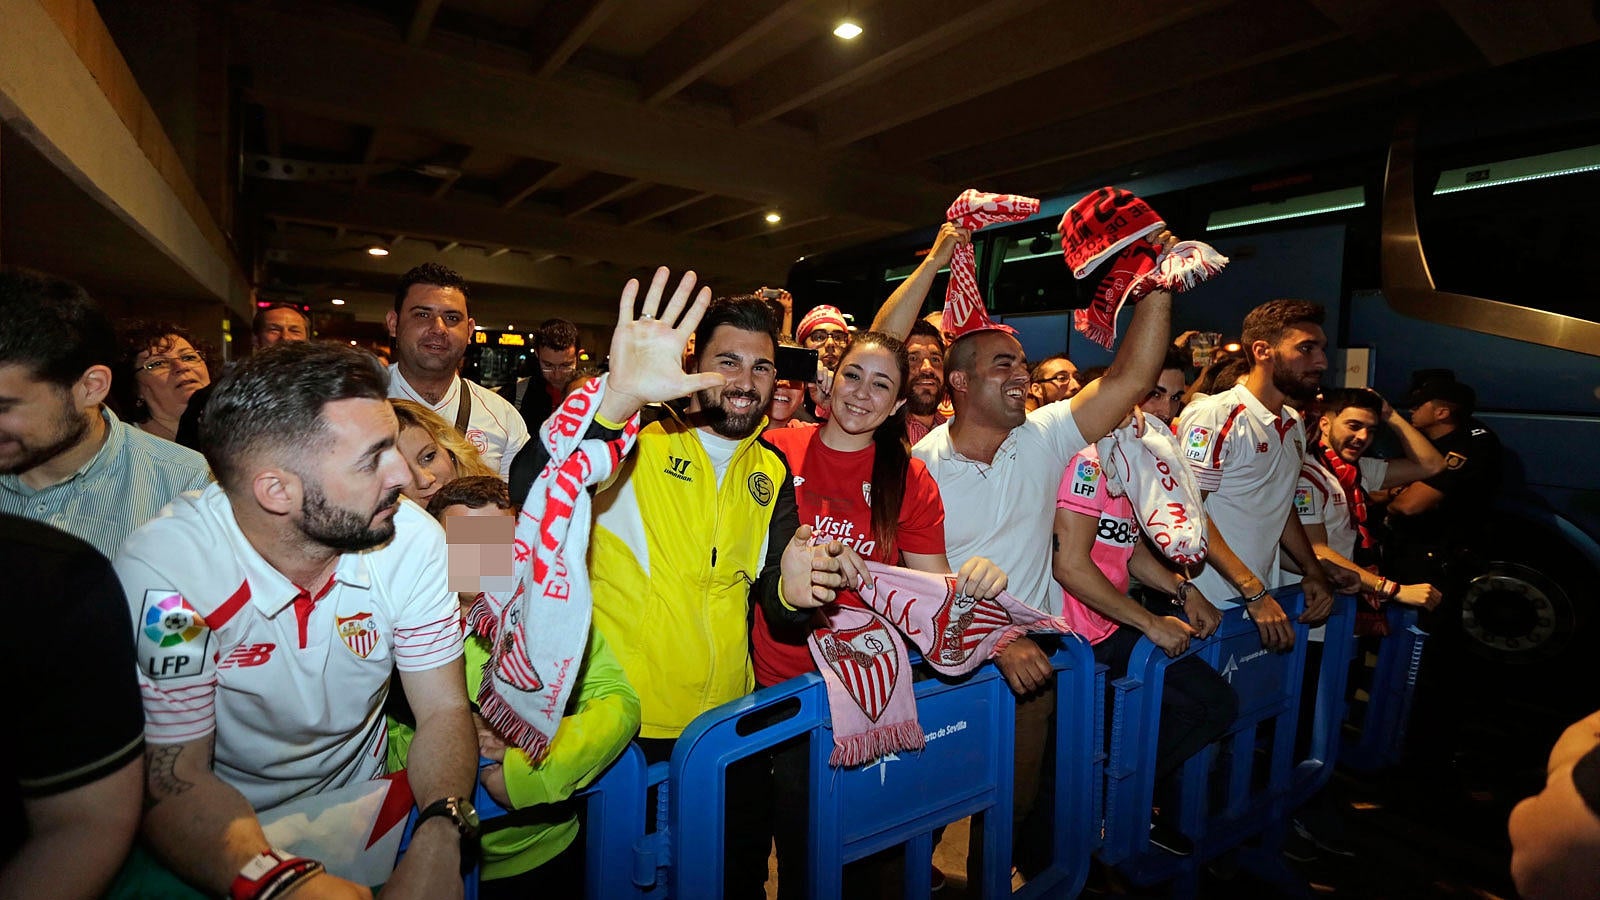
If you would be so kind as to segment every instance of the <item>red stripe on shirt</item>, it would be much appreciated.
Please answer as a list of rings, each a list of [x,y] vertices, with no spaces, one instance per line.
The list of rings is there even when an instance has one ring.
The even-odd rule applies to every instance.
[[[1232,410],[1219,431],[1213,451],[1213,457],[1210,468],[1217,469],[1221,468],[1220,456],[1227,437],[1240,413],[1245,412],[1244,404],[1239,404]]]
[[[206,618],[206,623],[213,632],[220,629],[246,604],[252,595],[247,580],[242,583],[230,597]]]

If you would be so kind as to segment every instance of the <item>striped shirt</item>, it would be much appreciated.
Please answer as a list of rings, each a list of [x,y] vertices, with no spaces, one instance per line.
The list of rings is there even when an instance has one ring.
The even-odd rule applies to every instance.
[[[455,662],[463,653],[463,636],[456,596],[446,588],[446,548],[443,529],[415,504],[405,500],[395,515],[396,537],[378,549],[341,555],[327,584],[299,587],[270,565],[240,531],[226,493],[214,484],[203,492],[183,495],[128,539],[115,563],[134,621],[147,742],[157,745],[183,743],[215,734],[215,772],[260,809],[381,775],[385,766],[386,734],[383,710],[391,673],[427,670]]]
[[[88,542],[108,558],[113,558],[128,535],[153,517],[179,493],[202,488],[212,479],[206,462],[198,452],[150,435],[119,420],[108,408],[100,410],[108,428],[105,443],[93,458],[69,478],[38,490],[27,487],[16,474],[0,474],[0,511],[43,522]]]

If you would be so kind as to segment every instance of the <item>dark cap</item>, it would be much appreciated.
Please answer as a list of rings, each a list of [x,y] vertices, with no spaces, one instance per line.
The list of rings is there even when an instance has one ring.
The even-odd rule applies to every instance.
[[[1408,405],[1414,409],[1429,401],[1441,401],[1457,408],[1461,416],[1469,416],[1475,411],[1476,401],[1475,391],[1469,386],[1449,378],[1436,378],[1424,381],[1414,388],[1408,398]]]

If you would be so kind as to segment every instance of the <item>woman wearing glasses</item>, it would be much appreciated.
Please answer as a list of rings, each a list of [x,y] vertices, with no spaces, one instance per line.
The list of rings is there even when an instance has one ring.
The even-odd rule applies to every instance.
[[[112,390],[124,419],[147,433],[168,440],[175,440],[179,423],[191,396],[198,390],[210,384],[211,379],[204,355],[195,346],[190,332],[174,323],[136,321],[124,324],[120,332],[121,350],[113,376]]]

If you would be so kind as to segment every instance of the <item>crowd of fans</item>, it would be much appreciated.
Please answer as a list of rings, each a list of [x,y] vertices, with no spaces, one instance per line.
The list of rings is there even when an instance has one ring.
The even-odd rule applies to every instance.
[[[273,305],[256,315],[252,355],[223,367],[176,323],[113,323],[79,287],[34,271],[0,270],[0,544],[21,597],[38,598],[61,638],[8,631],[10,677],[46,675],[51,689],[16,737],[0,888],[26,896],[358,897],[368,891],[269,841],[260,814],[403,768],[422,820],[385,893],[458,896],[461,867],[482,861],[484,896],[573,895],[583,881],[577,818],[567,801],[635,740],[650,761],[666,760],[688,723],[711,708],[816,668],[805,643],[826,604],[857,602],[871,561],[954,577],[957,593],[980,599],[1004,593],[1071,624],[1118,677],[1140,636],[1174,657],[1217,630],[1223,606],[1244,605],[1268,649],[1290,649],[1296,634],[1270,589],[1299,581],[1312,626],[1328,617],[1335,591],[1359,593],[1373,634],[1386,602],[1435,609],[1453,558],[1468,546],[1459,526],[1488,501],[1498,469],[1498,442],[1474,417],[1474,392],[1443,371],[1418,379],[1408,419],[1370,389],[1323,389],[1327,360],[1322,308],[1302,301],[1267,301],[1242,321],[1237,350],[1199,361],[1171,337],[1172,295],[1159,290],[1138,302],[1111,367],[1080,370],[1065,353],[1032,362],[1007,328],[942,332],[940,314],[920,317],[935,275],[971,233],[946,224],[922,263],[860,332],[828,305],[800,312],[784,290],[713,299],[688,276],[625,289],[605,374],[582,368],[579,329],[562,319],[541,326],[528,373],[496,393],[459,375],[474,330],[468,283],[443,265],[423,264],[401,278],[388,319],[395,362],[315,337],[299,309]],[[549,484],[561,436],[630,451],[594,490],[580,587],[593,610],[559,672],[528,673],[537,683],[572,681],[558,731],[536,751],[502,733],[474,702],[504,660],[472,612],[481,592],[456,590],[457,518],[512,518]],[[775,838],[780,897],[804,895],[806,755],[787,746],[730,769],[726,878],[730,897],[762,897]],[[1130,497],[1106,478],[1096,442],[1126,424],[1166,436],[1204,494],[1209,559],[1185,570],[1152,549]],[[1049,636],[1011,641],[994,659],[1017,698],[1015,827],[1029,830],[1055,704]],[[1168,669],[1157,762],[1158,806],[1180,764],[1228,729],[1238,707],[1230,684],[1193,658]],[[484,835],[470,804],[475,778],[514,817]],[[815,350],[816,377],[779,374],[780,347]],[[1151,841],[1173,854],[1191,851],[1186,837],[1155,810]],[[1016,857],[1022,878],[1039,861]]]

